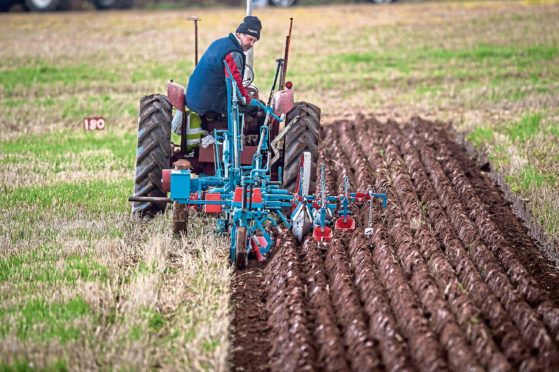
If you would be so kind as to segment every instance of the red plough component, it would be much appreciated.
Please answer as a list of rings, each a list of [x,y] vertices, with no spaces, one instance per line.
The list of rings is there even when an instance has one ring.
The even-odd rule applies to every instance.
[[[222,205],[220,204],[206,204],[205,206],[204,204],[205,212],[206,213],[221,213],[222,211]],[[205,200],[210,201],[220,201],[221,199],[221,194],[219,193],[206,193],[205,196]]]
[[[251,240],[251,246],[254,253],[258,261],[260,261],[260,262],[265,260],[265,257],[261,254],[260,249],[261,248],[266,248],[267,246],[267,242],[264,236],[253,236]]]
[[[369,186],[368,192],[359,191],[355,193],[349,193],[349,182],[347,177],[345,177],[343,189],[337,196],[327,196],[324,191],[325,187],[324,164],[322,164],[321,171],[320,187],[318,188],[316,196],[309,200],[308,204],[312,204],[312,213],[309,209],[309,213],[312,217],[314,226],[313,233],[314,240],[318,242],[329,242],[332,238],[332,232],[330,228],[325,225],[331,224],[327,219],[327,215],[331,216],[337,209],[339,216],[334,223],[334,228],[337,230],[352,232],[356,229],[356,220],[351,216],[352,212],[349,209],[350,202],[364,203],[367,199],[369,202],[369,219],[368,226],[364,231],[365,235],[369,237],[372,235],[372,206],[373,198],[377,197],[383,199],[383,208],[386,208],[386,194],[379,194],[373,193]]]
[[[165,193],[170,192],[171,173],[171,169],[163,169],[162,172],[162,184],[163,190]]]
[[[320,242],[329,242],[332,240],[333,236],[332,232],[330,228],[326,226],[322,227],[324,228],[318,227],[314,229],[313,230],[313,237],[315,241]]]
[[[191,194],[189,199],[192,200],[199,200],[198,193],[198,192]],[[201,210],[201,206],[199,205],[190,205],[189,208],[200,211]]]
[[[344,230],[350,232],[355,231],[355,221],[350,215],[351,212],[348,209],[350,201],[356,201],[358,195],[349,195],[349,180],[345,176],[343,193],[340,193],[339,198],[342,205],[342,211],[340,212],[341,216],[336,220],[335,225],[336,230]]]
[[[348,216],[346,217],[340,217],[336,220],[335,227],[336,230],[345,230],[351,232],[355,230],[355,221],[352,217]]]

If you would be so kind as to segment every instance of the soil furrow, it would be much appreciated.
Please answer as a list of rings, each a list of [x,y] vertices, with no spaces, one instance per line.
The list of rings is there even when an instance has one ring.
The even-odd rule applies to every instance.
[[[420,153],[424,166],[430,170],[430,177],[438,193],[439,199],[442,203],[460,238],[468,248],[468,252],[486,283],[490,286],[512,318],[525,339],[530,345],[535,353],[539,354],[542,360],[555,363],[558,355],[556,346],[547,332],[546,328],[535,312],[522,298],[509,281],[498,261],[482,241],[475,226],[468,216],[445,175],[436,157],[433,149],[425,145],[423,141],[418,134],[410,130],[408,135],[416,147],[420,149]]]
[[[272,369],[276,370],[289,371],[311,371],[316,370],[317,366],[312,334],[307,316],[307,305],[305,299],[305,289],[297,251],[296,239],[289,233],[284,233],[280,245],[275,253],[267,264],[265,279],[268,292],[268,298],[266,305],[269,315],[268,322],[271,328],[271,338],[273,342],[270,353]]]
[[[370,142],[368,147],[370,156],[369,160],[374,164],[385,164],[386,171],[380,173],[379,177],[387,176],[386,182],[391,183],[393,187],[386,192],[391,202],[387,207],[387,221],[390,226],[389,232],[395,248],[396,255],[400,260],[405,271],[409,275],[413,289],[421,301],[428,317],[432,317],[431,323],[445,349],[450,366],[453,370],[477,370],[479,363],[476,357],[464,335],[440,293],[439,289],[430,275],[413,241],[408,220],[405,218],[402,206],[398,198],[398,193],[405,194],[408,190],[402,189],[404,185],[399,181],[401,175],[397,170],[403,166],[397,163],[395,148],[387,145],[387,137],[383,137],[380,142],[380,147],[376,147],[375,142]],[[381,148],[385,155],[383,160],[380,155]],[[405,195],[409,198],[415,199],[415,195]]]
[[[269,354],[272,342],[268,322],[269,315],[265,308],[267,293],[264,281],[264,273],[256,261],[250,261],[247,270],[236,272],[232,279],[231,290],[231,305],[233,312],[232,326],[233,338],[232,363],[235,371],[270,371]]]
[[[421,305],[417,301],[397,260],[393,255],[393,251],[386,242],[385,238],[378,235],[382,233],[379,226],[375,228],[376,232],[373,238],[374,245],[379,248],[374,250],[373,258],[383,282],[387,283],[387,292],[392,301],[392,305],[410,343],[412,357],[421,369],[444,369],[447,365],[441,347],[434,333],[429,330],[430,324],[421,309]],[[332,131],[331,143],[337,147],[338,138],[345,140],[344,130]],[[377,172],[383,170],[379,168]]]
[[[360,299],[369,318],[369,335],[379,343],[382,359],[382,363],[387,371],[413,371],[414,368],[406,341],[400,334],[398,324],[390,307],[390,303],[384,290],[384,286],[376,273],[370,251],[373,247],[367,244],[360,229],[353,234],[349,249],[352,265],[355,271],[355,284],[359,289]]]
[[[317,243],[310,236],[300,245],[291,233],[277,234],[278,242],[265,262],[250,261],[247,269],[236,272],[232,281],[233,337],[232,370],[241,371],[377,371],[476,371],[554,371],[559,370],[559,284],[549,283],[557,278],[558,273],[543,256],[496,188],[447,133],[448,126],[425,122],[418,118],[403,124],[359,116],[354,121],[341,120],[322,128],[317,171],[317,186],[320,186],[321,163],[325,165],[326,191],[327,195],[340,197],[346,177],[350,184],[350,192],[371,190],[388,195],[386,210],[373,198],[372,235],[365,236],[364,229],[369,223],[369,201],[349,203],[357,228],[352,232],[334,230],[337,210],[331,222],[334,235],[333,241]]]
[[[472,327],[472,333],[478,333],[492,335],[496,345],[500,345],[502,351],[514,365],[523,369],[532,369],[536,367],[536,361],[530,355],[530,349],[522,340],[520,334],[513,324],[508,315],[495,296],[480,276],[462,245],[459,241],[443,209],[420,161],[418,153],[409,140],[405,138],[399,132],[400,137],[398,141],[417,193],[421,199],[417,207],[422,206],[422,211],[429,217],[430,225],[437,236],[420,236],[419,241],[425,240],[425,246],[422,250],[425,259],[429,259],[428,264],[437,277],[447,277],[445,289],[448,285],[449,300],[452,301],[454,292],[457,301],[465,296],[459,293],[464,291],[469,302],[470,297],[477,307],[468,305],[469,311],[464,310],[465,319],[458,318],[460,322],[468,321],[468,327]],[[482,352],[490,353],[490,347]],[[484,327],[486,322],[489,328]],[[481,311],[479,315],[477,308]]]
[[[353,281],[349,265],[349,260],[345,251],[344,244],[337,233],[329,246],[326,255],[325,268],[326,266],[330,288],[330,294],[331,300],[336,311],[336,316],[341,326],[352,370],[357,371],[370,371],[379,370],[380,359],[375,350],[375,344],[369,337],[365,320],[359,299],[353,286]]]
[[[468,212],[470,218],[476,225],[487,246],[495,255],[508,273],[511,280],[530,304],[539,304],[546,295],[535,281],[527,272],[508,244],[504,236],[502,235],[487,211],[485,205],[480,199],[468,180],[465,174],[456,162],[444,143],[435,140],[431,131],[421,125],[419,121],[413,121],[412,124],[415,130],[421,133],[427,145],[435,149],[435,155],[446,175],[453,185],[462,204]]]
[[[469,178],[454,159],[445,144],[442,142],[437,144],[438,148],[437,156],[447,175],[454,183],[462,202],[470,211],[469,216],[476,224],[488,246],[506,269],[513,282],[531,305],[539,305],[549,297],[534,278],[528,273],[511,247],[508,239],[503,235],[487,210],[487,205],[480,198],[470,183]],[[555,340],[559,339],[557,326],[559,314],[550,307],[544,305],[539,309],[543,316],[543,320]],[[423,135],[431,144],[435,141],[431,131],[423,131]],[[421,121],[415,121],[414,124],[420,125]]]
[[[314,321],[313,334],[317,342],[318,369],[326,371],[341,371],[349,369],[343,342],[340,332],[337,326],[335,313],[329,297],[329,288],[327,281],[322,255],[317,243],[311,238],[307,238],[303,244],[301,257],[303,266],[305,268],[307,280],[307,295],[310,312]]]
[[[425,261],[430,262],[426,268],[436,279],[434,285],[438,283],[439,293],[444,293],[444,297],[456,319],[457,323],[463,325],[462,330],[475,350],[476,355],[487,369],[498,371],[510,370],[511,366],[491,338],[489,330],[483,323],[479,324],[480,315],[479,310],[459,285],[459,283],[451,266],[443,257],[440,251],[440,247],[430,229],[428,218],[419,206],[419,201],[414,187],[404,166],[404,162],[400,155],[400,149],[392,140],[398,134],[396,125],[386,126],[385,147],[387,151],[387,159],[392,159],[393,178],[395,189],[402,204],[403,209],[406,213],[406,220],[409,221],[415,244]]]
[[[372,254],[373,262],[378,269],[379,277],[385,285],[393,309],[403,333],[408,341],[412,358],[415,365],[421,370],[438,371],[448,370],[448,366],[441,346],[435,334],[431,329],[431,325],[425,316],[410,287],[403,271],[385,238],[384,224],[377,216],[374,220],[374,233],[372,237],[373,250]]]
[[[524,267],[536,281],[540,287],[546,290],[549,295],[543,302],[538,305],[538,313],[542,318],[544,322],[551,330],[555,342],[559,344],[559,281],[556,267],[538,247],[535,241],[528,236],[528,230],[523,224],[521,220],[512,210],[509,202],[505,200],[499,188],[484,173],[482,169],[486,169],[486,165],[480,166],[467,156],[467,152],[451,139],[447,131],[438,131],[439,139],[452,154],[462,154],[454,158],[464,171],[470,183],[480,198],[484,203],[493,220],[514,251]]]

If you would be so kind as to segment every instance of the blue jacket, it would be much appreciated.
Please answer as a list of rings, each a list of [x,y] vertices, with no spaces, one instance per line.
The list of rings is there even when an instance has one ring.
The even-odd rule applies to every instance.
[[[203,115],[210,111],[223,114],[227,114],[227,89],[225,81],[224,62],[226,55],[234,51],[238,51],[242,56],[242,66],[239,66],[239,70],[244,74],[246,59],[245,54],[235,36],[231,33],[228,37],[221,38],[213,42],[206,51],[199,62],[189,80],[187,89],[186,100],[187,107],[200,115]]]

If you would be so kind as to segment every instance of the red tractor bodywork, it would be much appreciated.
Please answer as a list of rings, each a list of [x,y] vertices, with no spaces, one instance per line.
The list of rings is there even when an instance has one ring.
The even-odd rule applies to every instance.
[[[211,175],[215,174],[215,145],[211,144],[206,147],[201,146],[192,153],[187,153],[182,149],[186,149],[186,121],[185,88],[181,85],[174,82],[170,81],[168,85],[168,98],[172,106],[183,113],[181,128],[181,145],[172,144],[169,168],[178,160],[185,159],[191,163],[192,171],[198,174],[202,174]],[[294,101],[293,90],[289,88],[284,90],[276,92],[273,97],[273,101],[274,113],[278,116],[286,114],[294,107]],[[202,127],[211,134],[214,129],[227,129],[227,118],[221,118],[209,121],[202,117]],[[258,146],[244,145],[241,157],[241,165],[251,165],[253,156]],[[274,119],[270,123],[270,140],[272,141],[281,131],[286,125]],[[277,169],[281,164],[275,166],[275,178],[277,181]],[[257,93],[254,98],[258,98]]]

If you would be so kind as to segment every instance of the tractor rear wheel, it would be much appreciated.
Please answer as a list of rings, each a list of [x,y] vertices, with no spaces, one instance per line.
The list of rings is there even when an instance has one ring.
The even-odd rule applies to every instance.
[[[171,116],[172,106],[165,95],[154,94],[142,98],[140,102],[140,108],[138,124],[138,137],[136,159],[135,179],[134,196],[165,197],[161,180],[163,169],[169,168],[171,144],[170,143],[172,114]],[[165,210],[167,203],[145,202],[133,202],[132,213],[145,218],[149,218]]]
[[[316,173],[316,167],[318,156],[318,149],[320,133],[320,108],[311,104],[304,102],[297,102],[292,110],[287,113],[286,120],[286,128],[289,127],[287,134],[285,135],[284,148],[283,175],[283,187],[291,192],[296,192],[300,168],[301,157],[304,152],[309,152],[311,155],[311,170],[310,174],[314,176]],[[312,177],[309,184],[309,193],[314,193],[316,186],[316,178]]]

